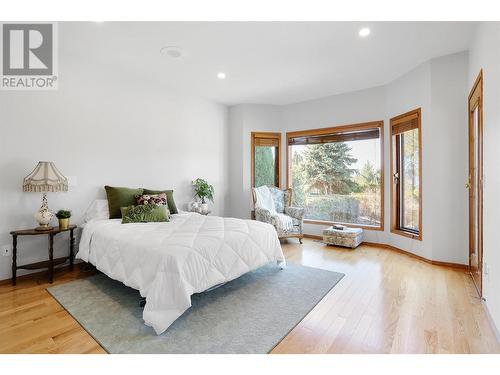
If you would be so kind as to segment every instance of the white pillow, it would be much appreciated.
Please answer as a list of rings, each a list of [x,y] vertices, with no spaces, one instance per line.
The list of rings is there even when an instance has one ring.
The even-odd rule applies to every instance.
[[[85,222],[88,222],[95,219],[100,220],[104,220],[109,219],[109,212],[108,201],[105,199],[95,199],[91,204],[86,211],[84,218]]]

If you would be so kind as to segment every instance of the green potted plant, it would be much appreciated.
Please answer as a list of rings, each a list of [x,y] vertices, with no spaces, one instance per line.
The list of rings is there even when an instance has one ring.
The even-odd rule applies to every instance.
[[[195,197],[199,197],[201,200],[201,213],[208,214],[208,204],[205,199],[208,199],[213,202],[214,188],[213,186],[209,184],[206,180],[199,178],[192,182],[194,187],[195,193]]]
[[[65,230],[69,228],[70,223],[71,211],[67,210],[60,209],[56,214],[56,216],[58,219],[59,223],[59,227],[61,230]]]

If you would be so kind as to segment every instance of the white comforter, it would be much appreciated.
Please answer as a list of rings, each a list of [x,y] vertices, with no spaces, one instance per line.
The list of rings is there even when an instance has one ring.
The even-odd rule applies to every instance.
[[[236,278],[273,261],[277,261],[283,269],[285,265],[284,256],[275,230],[271,225],[256,221],[208,216],[190,213],[172,215],[171,222],[160,223],[121,224],[121,220],[93,220],[85,225],[79,247],[79,251],[76,257],[95,265],[98,270],[130,287],[137,289],[146,300],[143,316],[144,322],[159,334],[166,330],[180,315],[191,306],[191,295]]]

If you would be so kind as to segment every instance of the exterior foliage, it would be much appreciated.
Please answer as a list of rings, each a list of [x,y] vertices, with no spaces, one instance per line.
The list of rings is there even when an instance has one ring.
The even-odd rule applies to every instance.
[[[309,219],[370,225],[378,225],[380,221],[381,208],[380,195],[380,171],[368,160],[359,171],[353,166],[358,161],[352,154],[351,147],[345,142],[330,143],[304,146],[303,152],[292,152],[291,173],[293,193],[293,206],[305,207],[305,218]]]
[[[346,143],[342,142],[335,143],[318,144],[307,146],[304,157],[307,168],[304,169],[309,189],[314,187],[320,190],[324,195],[335,194],[347,194],[352,191],[354,191],[356,186],[353,177],[356,171],[349,166],[358,161],[349,154],[350,149]]]
[[[265,185],[271,186],[275,186],[276,182],[276,176],[275,159],[273,153],[272,147],[264,146],[256,146],[255,149],[255,153],[254,158],[255,162],[254,181],[254,186],[259,187]]]
[[[405,207],[403,221],[404,227],[412,229],[419,230],[419,196],[420,192],[419,187],[419,160],[418,129],[414,129],[403,134],[403,166],[402,170],[404,207]]]

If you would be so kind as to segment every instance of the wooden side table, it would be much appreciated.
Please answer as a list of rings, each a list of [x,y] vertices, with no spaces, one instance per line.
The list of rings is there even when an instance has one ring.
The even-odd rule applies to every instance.
[[[71,225],[66,229],[60,229],[59,227],[55,227],[50,230],[44,231],[38,231],[34,229],[18,230],[9,232],[12,236],[13,240],[12,276],[12,285],[16,286],[16,274],[18,269],[26,269],[30,270],[43,269],[47,268],[49,272],[49,282],[53,283],[54,266],[60,264],[65,263],[69,258],[70,270],[73,270],[75,240],[74,235],[74,229],[78,227],[75,225]],[[48,235],[48,254],[49,258],[48,260],[19,266],[17,264],[17,236],[35,236],[38,235]],[[69,256],[53,259],[53,246],[54,238],[58,233],[70,231]]]

